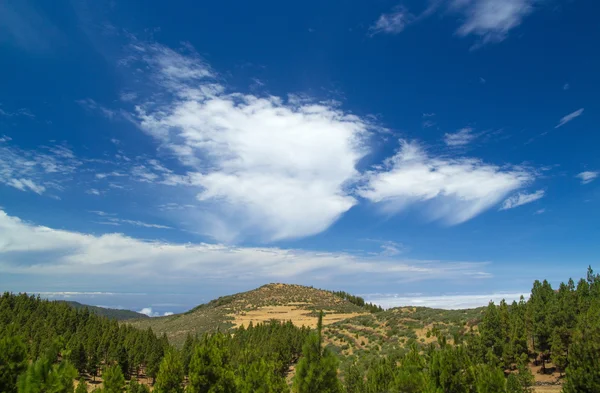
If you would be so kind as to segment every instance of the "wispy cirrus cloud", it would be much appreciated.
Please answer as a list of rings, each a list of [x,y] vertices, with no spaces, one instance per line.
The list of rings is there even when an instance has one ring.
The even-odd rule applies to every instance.
[[[580,178],[581,184],[588,184],[596,179],[600,174],[600,172],[596,171],[585,171],[576,175],[576,176],[579,180]]]
[[[511,30],[519,26],[525,18],[534,11],[534,7],[538,0],[452,0],[450,3],[450,10],[455,11],[463,15],[464,19],[462,24],[457,31],[458,36],[463,36],[474,35],[480,38],[480,45],[490,43],[503,41],[508,35]]]
[[[12,111],[0,107],[0,117],[10,118],[19,117],[35,118],[35,116],[29,109],[25,108],[20,108],[16,110]]]
[[[160,224],[148,223],[143,221],[119,218],[116,213],[109,213],[102,211],[96,211],[92,210],[88,212],[98,215],[96,216],[102,217],[105,221],[98,222],[99,224],[108,225],[118,226],[122,224],[130,225],[134,226],[147,228],[166,229],[173,229],[172,227]]]
[[[397,34],[404,30],[408,24],[418,22],[436,13],[448,15],[460,15],[461,24],[455,33],[460,37],[473,36],[477,37],[478,41],[472,48],[476,48],[486,44],[500,42],[507,38],[510,31],[520,26],[524,19],[534,11],[540,0],[434,0],[419,14],[411,14],[405,7],[399,6],[389,13],[383,13],[369,30],[371,35],[379,33]]]
[[[416,143],[402,140],[400,149],[395,155],[387,160],[383,166],[366,174],[365,184],[358,192],[360,196],[379,205],[385,212],[395,213],[414,205],[421,205],[427,203],[427,213],[431,219],[444,221],[449,224],[458,224],[471,219],[497,204],[508,194],[523,187],[535,178],[535,172],[521,167],[503,168],[470,158],[441,158],[431,157]]]
[[[462,147],[468,145],[476,139],[478,135],[474,133],[474,129],[470,127],[465,127],[454,133],[445,133],[444,140],[447,146],[452,147]]]
[[[370,35],[374,35],[382,33],[391,34],[397,34],[403,31],[407,25],[413,22],[415,18],[415,16],[409,13],[405,7],[397,7],[391,12],[382,14],[374,24],[369,28]]]
[[[555,129],[561,127],[566,124],[578,117],[582,115],[584,111],[584,108],[581,108],[567,115],[560,119],[559,123],[555,126]]]
[[[527,193],[521,192],[505,200],[500,210],[506,210],[511,209],[539,200],[545,196],[545,190],[539,190],[533,193]]]
[[[11,138],[4,136],[0,142],[0,183],[22,191],[30,191],[38,194],[42,194],[49,190],[57,191],[62,189],[63,184],[71,180],[72,176],[82,164],[82,163],[69,148],[59,145],[43,146],[35,150],[22,149],[10,144]]]

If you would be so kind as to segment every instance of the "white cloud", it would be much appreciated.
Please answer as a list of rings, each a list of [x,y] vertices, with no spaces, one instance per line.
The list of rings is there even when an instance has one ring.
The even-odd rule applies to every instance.
[[[178,244],[155,241],[144,241],[114,233],[99,236],[50,228],[27,223],[0,211],[0,270],[5,274],[18,274],[44,278],[51,281],[53,277],[60,277],[63,281],[69,277],[77,277],[78,284],[108,282],[114,285],[141,283],[145,286],[173,283],[179,285],[208,283],[217,280],[258,280],[262,282],[269,280],[299,280],[303,278],[314,282],[315,276],[328,277],[339,282],[356,280],[356,275],[370,279],[389,280],[393,282],[483,276],[486,263],[437,261],[420,261],[373,257],[362,257],[346,253],[308,251],[292,249],[257,247],[236,247],[219,244]]]
[[[373,294],[361,295],[368,301],[381,306],[386,309],[396,307],[410,306],[435,308],[452,310],[457,309],[466,309],[487,306],[491,300],[498,305],[503,298],[509,305],[514,301],[518,301],[522,295],[527,301],[530,293],[524,292],[522,293],[502,293],[480,294],[468,294],[460,295],[452,294],[436,296],[408,296],[389,294]]]
[[[539,200],[545,196],[545,190],[539,190],[533,193],[527,193],[521,192],[505,200],[500,210],[506,210],[514,208]]]
[[[24,191],[30,191],[41,195],[50,189],[55,190],[62,190],[62,183],[68,181],[81,164],[75,157],[72,151],[63,146],[45,146],[38,150],[24,150],[6,144],[11,138],[3,138],[4,143],[0,145],[0,183]]]
[[[97,196],[101,195],[101,191],[100,191],[96,189],[93,188],[91,189],[86,190],[86,193],[91,195],[95,195]]]
[[[576,177],[580,179],[582,184],[587,184],[595,180],[600,174],[600,172],[596,171],[585,171],[576,175]]]
[[[340,216],[358,202],[346,189],[360,176],[355,164],[368,153],[366,141],[371,126],[367,120],[343,111],[331,103],[315,102],[303,97],[258,96],[225,91],[226,87],[214,81],[215,73],[196,56],[184,56],[160,45],[137,45],[136,54],[151,70],[151,76],[169,100],[157,103],[155,95],[148,101],[141,99],[135,116],[140,127],[159,141],[163,148],[170,150],[189,171],[185,174],[171,174],[157,167],[136,167],[131,173],[141,181],[196,188],[197,199],[214,214],[202,214],[202,231],[221,240],[231,240],[249,233],[266,240],[276,240],[308,236],[324,231]]]
[[[458,147],[467,145],[477,138],[477,135],[473,133],[474,130],[470,127],[466,127],[454,133],[446,133],[444,137],[445,142],[448,146],[453,147]]]
[[[582,115],[584,111],[584,108],[582,108],[569,114],[563,117],[555,127],[556,128],[557,128],[561,127],[574,119]]]
[[[153,311],[152,307],[144,307],[146,308],[142,308],[138,313],[146,315],[149,317],[156,317],[161,316],[159,312]],[[164,311],[163,316],[167,316],[174,315],[174,313],[172,312],[165,312]]]
[[[366,175],[366,184],[358,191],[361,196],[381,206],[385,212],[396,213],[412,205],[427,202],[429,206],[428,213],[431,219],[441,219],[450,224],[457,224],[467,221],[500,202],[507,194],[524,186],[534,179],[533,172],[523,168],[504,168],[468,158],[432,158],[419,146],[413,142],[400,141],[401,147],[397,154],[386,161],[383,167]]]
[[[481,44],[503,41],[508,35],[509,31],[517,27],[522,23],[523,19],[533,11],[536,0],[451,0],[450,5],[451,10],[461,13],[464,17],[463,23],[459,28],[457,32],[459,36],[475,35],[481,37]]]
[[[30,190],[40,195],[47,189],[44,186],[36,184],[32,180],[26,179],[16,179],[14,178],[9,180],[6,184],[22,191],[26,191]]]
[[[546,211],[546,209],[544,208],[540,209],[539,209],[534,213],[537,215],[544,214]]]
[[[149,317],[154,317],[159,316],[159,313],[153,312],[152,308],[150,307],[145,307],[147,308],[143,308],[139,311],[137,311],[141,314],[147,315]]]
[[[397,34],[403,31],[407,25],[414,20],[414,16],[408,13],[406,9],[402,7],[398,7],[392,12],[380,15],[380,16],[373,26],[370,27],[370,34],[373,35],[380,33]]]

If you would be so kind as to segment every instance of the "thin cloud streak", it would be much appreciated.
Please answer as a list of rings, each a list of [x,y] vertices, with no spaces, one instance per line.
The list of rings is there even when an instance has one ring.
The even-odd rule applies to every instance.
[[[539,190],[533,193],[519,193],[505,200],[500,210],[506,210],[511,209],[539,200],[545,196],[545,190]]]
[[[555,127],[555,129],[559,128],[563,126],[578,117],[582,115],[584,111],[584,108],[582,108],[569,114],[563,117]]]

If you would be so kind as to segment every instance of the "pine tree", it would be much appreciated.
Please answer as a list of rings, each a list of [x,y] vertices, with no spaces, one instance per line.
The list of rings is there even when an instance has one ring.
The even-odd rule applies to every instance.
[[[476,393],[501,393],[506,391],[506,381],[503,372],[498,368],[486,364],[484,365],[479,365],[475,367],[476,384]]]
[[[188,333],[186,337],[182,351],[182,359],[184,370],[184,374],[188,374],[189,370],[189,366],[193,352],[195,341],[191,334]]]
[[[289,392],[289,389],[285,381],[286,380],[274,372],[274,365],[269,363],[263,359],[259,359],[243,367],[242,368],[237,390],[238,393],[278,393]]]
[[[184,374],[183,365],[179,355],[172,350],[167,352],[162,361],[156,378],[156,383],[153,390],[157,393],[183,393],[184,390],[183,385]]]
[[[189,382],[187,393],[234,393],[236,389],[234,372],[230,363],[230,357],[229,350],[226,344],[226,338],[222,333],[218,333],[210,337],[205,336],[202,343],[196,346],[190,363]]]
[[[295,393],[337,393],[342,391],[342,385],[337,377],[338,359],[327,349],[322,347],[322,323],[323,313],[321,312],[319,316],[317,333],[309,336],[303,347],[302,353],[302,357],[298,364],[293,385],[293,389]]]
[[[69,361],[75,366],[79,373],[83,374],[86,370],[88,361],[87,360],[87,355],[83,343],[80,342],[75,344],[70,353],[68,357]]]
[[[567,365],[567,356],[563,341],[560,334],[557,329],[552,337],[551,346],[551,359],[554,364],[561,372],[564,371]]]
[[[98,369],[100,365],[100,360],[98,355],[96,351],[93,351],[90,355],[88,359],[88,361],[87,368],[90,374],[93,378],[94,383],[95,379],[98,374]]]
[[[504,337],[507,337],[503,333],[505,328],[501,319],[501,315],[498,309],[493,302],[490,302],[485,312],[482,323],[479,327],[483,346],[488,349],[491,349],[496,358],[501,358],[504,351]]]
[[[162,346],[159,341],[154,338],[151,342],[150,346],[147,349],[148,355],[147,366],[146,371],[149,377],[153,378],[153,384],[158,373],[162,359],[164,354],[164,350]],[[148,333],[152,338],[154,335],[150,329]]]
[[[42,392],[57,393],[74,393],[73,379],[77,376],[77,372],[74,366],[68,361],[64,361],[58,364],[54,364],[47,358],[42,358],[29,365],[25,373],[20,376],[18,380],[18,393],[38,393]]]
[[[117,364],[105,368],[102,374],[104,390],[105,393],[123,393],[124,388],[125,384],[125,379],[122,372],[121,367]]]
[[[134,377],[130,382],[128,387],[127,389],[127,393],[150,393],[150,392],[149,388],[145,385],[138,383],[136,379]]]
[[[582,316],[577,330],[574,336],[573,343],[569,351],[568,358],[569,364],[566,370],[566,381],[563,387],[563,393],[585,393],[600,392],[600,302],[595,301],[589,308],[586,314]]]
[[[17,391],[17,377],[27,369],[27,352],[26,347],[21,338],[14,336],[10,332],[10,335],[0,338],[0,392],[13,393]]]

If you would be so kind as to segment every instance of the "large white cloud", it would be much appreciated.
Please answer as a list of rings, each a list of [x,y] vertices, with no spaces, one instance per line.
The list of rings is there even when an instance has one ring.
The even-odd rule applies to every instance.
[[[366,184],[359,190],[359,194],[370,201],[381,205],[385,211],[393,213],[417,203],[429,202],[427,212],[431,219],[441,219],[450,224],[457,224],[468,220],[497,204],[509,193],[524,186],[535,178],[531,172],[522,168],[503,168],[474,159],[464,158],[439,158],[431,157],[417,144],[413,142],[401,141],[401,147],[397,154],[387,160],[384,166],[378,170],[366,174]]]
[[[227,91],[225,86],[215,81],[213,71],[194,55],[185,56],[159,45],[136,45],[134,51],[149,67],[151,76],[167,98],[161,101],[154,96],[140,102],[136,115],[141,128],[157,139],[163,147],[171,150],[188,169],[188,174],[168,176],[166,183],[198,187],[197,200],[210,204],[212,211],[209,234],[231,240],[240,231],[252,232],[268,240],[302,237],[322,232],[357,202],[346,189],[359,175],[356,169],[357,162],[369,152],[366,143],[370,126],[364,119],[340,110],[334,103],[315,102],[298,97],[258,96]]]

